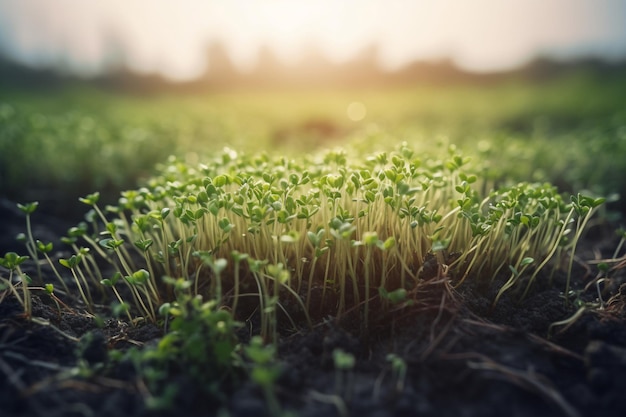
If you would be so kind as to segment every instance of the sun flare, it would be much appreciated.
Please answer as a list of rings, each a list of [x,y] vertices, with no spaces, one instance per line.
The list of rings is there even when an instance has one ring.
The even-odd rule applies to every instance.
[[[112,57],[123,56],[130,68],[146,72],[155,71],[177,79],[191,78],[201,73],[205,64],[202,55],[209,42],[221,42],[237,66],[243,69],[253,66],[261,47],[270,47],[281,60],[292,62],[300,60],[311,50],[318,50],[331,60],[337,62],[349,60],[370,45],[378,46],[382,66],[396,68],[415,60],[450,58],[463,68],[475,70],[494,70],[511,68],[524,63],[538,54],[559,54],[566,57],[594,53],[609,57],[623,56],[626,43],[626,28],[623,24],[624,6],[606,1],[534,0],[502,2],[497,0],[477,0],[473,2],[410,0],[356,0],[330,1],[271,0],[258,2],[248,0],[156,2],[149,0],[94,2],[78,2],[71,0],[58,0],[54,2],[0,2],[0,50],[25,62],[38,65],[65,66],[87,74],[97,72],[110,63]]]

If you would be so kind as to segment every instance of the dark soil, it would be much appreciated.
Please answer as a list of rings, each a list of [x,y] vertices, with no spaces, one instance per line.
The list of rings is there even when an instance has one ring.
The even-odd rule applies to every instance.
[[[569,325],[550,326],[577,313],[575,299],[566,306],[560,292],[564,287],[564,273],[557,272],[552,285],[541,279],[521,304],[517,295],[508,293],[493,309],[491,305],[501,280],[489,285],[464,284],[456,288],[448,278],[434,276],[412,296],[415,301],[411,306],[400,307],[375,321],[364,337],[357,320],[348,314],[339,320],[330,316],[312,330],[282,335],[278,348],[282,373],[275,388],[282,410],[301,416],[568,416],[625,416],[626,408],[626,267],[612,271],[610,280],[602,284],[604,309],[588,309]],[[146,408],[147,389],[132,367],[123,363],[110,364],[109,351],[154,345],[162,336],[161,328],[148,324],[133,325],[117,319],[97,320],[77,304],[60,310],[43,294],[35,296],[32,322],[22,317],[19,304],[9,295],[0,303],[0,416],[195,416],[228,415],[237,417],[270,415],[262,390],[243,376],[238,384],[223,388],[228,397],[222,405],[201,395],[185,376],[183,369],[170,377],[182,386],[171,411],[156,411]],[[595,278],[597,269],[585,261],[611,256],[618,242],[608,227],[597,227],[586,236],[578,253],[574,286],[580,305],[597,301],[596,285],[583,289]],[[22,231],[23,217],[5,208],[0,221],[0,251],[25,252],[22,245],[14,241],[14,233]],[[35,234],[51,241],[65,232],[65,224],[53,217],[35,225]],[[357,363],[352,371],[336,372],[331,354],[336,347],[354,355]],[[405,380],[398,379],[386,357],[390,352],[400,356],[408,366]]]

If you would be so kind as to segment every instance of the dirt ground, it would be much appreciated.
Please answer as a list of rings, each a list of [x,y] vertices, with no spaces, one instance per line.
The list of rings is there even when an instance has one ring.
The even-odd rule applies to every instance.
[[[433,277],[414,295],[416,302],[410,307],[398,309],[375,321],[366,337],[360,335],[358,322],[346,314],[341,321],[329,316],[311,330],[282,335],[278,348],[281,373],[274,390],[283,413],[301,416],[523,416],[626,416],[626,268],[617,268],[602,285],[603,309],[586,309],[572,324],[550,325],[573,316],[580,305],[597,302],[597,288],[592,283],[598,269],[587,261],[610,256],[619,242],[609,226],[595,226],[585,237],[577,254],[574,288],[579,295],[578,303],[565,304],[561,293],[565,274],[557,273],[553,286],[539,282],[521,304],[514,295],[507,295],[492,309],[491,304],[501,280],[489,285],[475,285],[468,281],[457,288],[448,278]],[[181,386],[171,411],[155,411],[146,407],[147,389],[132,367],[121,363],[110,365],[108,351],[154,345],[162,336],[162,330],[150,323],[136,326],[114,318],[98,323],[78,306],[60,311],[48,300],[36,295],[32,311],[39,321],[26,321],[21,315],[20,305],[9,295],[0,304],[0,416],[130,416],[269,416],[265,392],[245,377],[239,383],[222,389],[227,393],[222,404],[206,396],[188,379],[183,368],[167,376]],[[0,214],[0,251],[26,252],[14,239],[15,233],[23,231],[23,218],[5,207]],[[35,235],[53,238],[64,233],[66,225],[59,219],[47,217],[35,224]],[[332,353],[337,347],[355,356],[356,364],[350,372],[334,370]],[[387,356],[392,352],[407,365],[404,379],[395,373]]]

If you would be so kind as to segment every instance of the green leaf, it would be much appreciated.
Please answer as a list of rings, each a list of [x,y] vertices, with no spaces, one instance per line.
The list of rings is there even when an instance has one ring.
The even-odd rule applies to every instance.
[[[225,175],[219,175],[214,178],[213,181],[214,186],[220,188],[227,184],[228,179],[227,178]]]
[[[403,288],[399,288],[390,292],[386,291],[383,287],[379,287],[379,294],[381,298],[388,300],[393,304],[397,304],[406,300],[408,294],[407,290]]]
[[[274,176],[266,172],[265,171],[262,175],[263,180],[269,184],[271,184],[274,182],[275,178]]]
[[[21,256],[14,252],[9,252],[5,254],[4,258],[0,258],[0,265],[10,270],[13,270],[29,258],[28,256]]]
[[[267,270],[268,274],[274,278],[278,283],[282,284],[286,283],[289,279],[290,275],[289,271],[285,269],[282,263],[267,265]]]
[[[121,246],[124,242],[123,240],[119,240],[111,238],[105,238],[107,239],[103,239],[98,242],[100,246],[106,249],[113,250]]]
[[[78,240],[75,238],[65,237],[61,237],[61,242],[67,245],[71,245],[75,243]]]
[[[392,157],[392,161],[393,165],[397,168],[400,168],[404,166],[404,160],[398,156],[397,155],[393,155]]]
[[[53,244],[52,242],[45,244],[39,240],[36,241],[36,242],[38,250],[43,253],[47,253],[51,252],[53,248]]]
[[[269,367],[254,367],[251,373],[251,377],[254,382],[263,387],[269,386],[273,385],[279,376],[280,375],[279,368]]]
[[[593,200],[591,204],[592,208],[598,207],[599,205],[603,204],[606,200],[606,198],[597,198]]]
[[[150,276],[149,272],[144,269],[140,269],[132,274],[132,279],[133,283],[138,284],[143,284],[149,280]]]
[[[335,368],[339,370],[350,370],[354,368],[356,361],[354,356],[350,353],[344,351],[340,348],[335,348],[332,353]]]
[[[433,242],[431,250],[434,252],[436,252],[444,250],[449,246],[450,240],[451,239],[441,239]]]
[[[36,200],[35,202],[28,203],[23,205],[18,203],[17,206],[22,212],[28,215],[32,214],[37,208],[39,204]]]
[[[124,303],[114,303],[112,306],[112,312],[115,317],[118,317],[122,315],[127,313],[130,309],[130,305],[126,302],[122,302]]]
[[[249,255],[245,253],[241,253],[235,250],[233,250],[232,252],[231,250],[231,255],[236,263],[240,262],[248,258]]]
[[[320,242],[317,235],[311,231],[307,231],[307,237],[313,246],[317,248],[319,246]]]
[[[378,237],[376,232],[365,232],[363,235],[363,241],[366,245],[371,246],[375,245],[378,241]]]
[[[535,260],[531,257],[525,257],[520,263],[520,267],[522,267],[533,263],[534,261]]]
[[[137,248],[145,252],[146,251],[154,244],[153,240],[149,239],[140,239],[136,241],[135,240],[134,244]]]
[[[224,217],[225,218],[220,219],[218,223],[219,228],[225,233],[227,233],[231,231],[234,227],[228,218]]]
[[[79,201],[83,203],[88,205],[93,206],[97,203],[100,197],[100,196],[99,192],[95,192],[91,194],[90,194],[85,197],[83,197],[79,198]]]
[[[250,341],[249,345],[244,348],[247,357],[251,360],[257,365],[262,365],[270,363],[274,359],[275,355],[275,349],[272,345],[268,345],[264,346],[262,338],[259,336],[254,336]]]
[[[404,182],[400,182],[397,184],[398,194],[403,195],[407,195],[411,194],[413,190],[410,187],[410,185]]]
[[[105,225],[106,229],[111,235],[115,234],[117,230],[117,226],[115,223],[111,222],[110,222]]]
[[[71,227],[68,231],[68,236],[74,238],[81,237],[85,235],[87,231],[87,225],[83,223],[84,224],[78,225],[80,226]]]
[[[395,170],[391,169],[388,169],[384,171],[385,176],[392,182],[396,183],[397,174]]]
[[[215,260],[215,261],[211,266],[215,273],[219,274],[223,271],[224,271],[227,266],[227,260],[224,258],[219,258]]]
[[[75,267],[81,259],[81,255],[73,255],[68,259],[59,259],[59,263],[63,266],[69,269],[71,269]]]
[[[392,237],[387,238],[382,245],[382,249],[385,250],[387,250],[395,246],[396,242],[395,237],[391,236]]]
[[[294,243],[298,240],[295,237],[289,234],[285,234],[287,235],[281,235],[280,237],[280,241],[283,243]]]

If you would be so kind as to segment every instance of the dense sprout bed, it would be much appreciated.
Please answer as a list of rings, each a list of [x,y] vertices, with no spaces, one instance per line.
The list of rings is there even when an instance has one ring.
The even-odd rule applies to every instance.
[[[245,156],[228,149],[197,168],[172,160],[143,188],[123,192],[118,206],[99,208],[97,192],[81,200],[94,208],[85,222],[71,229],[65,241],[74,247],[75,254],[59,263],[70,270],[79,294],[88,307],[93,308],[93,287],[108,287],[130,319],[138,315],[154,322],[163,303],[174,301],[178,290],[227,306],[235,317],[242,298],[257,298],[262,323],[261,334],[267,341],[276,339],[276,315],[280,310],[288,317],[298,309],[311,325],[311,317],[340,316],[347,311],[359,308],[364,330],[369,326],[371,303],[382,309],[408,300],[408,293],[424,282],[426,261],[435,257],[439,276],[450,276],[458,284],[467,279],[492,280],[501,272],[511,275],[494,299],[494,305],[505,291],[515,287],[522,298],[541,270],[567,255],[571,261],[579,237],[593,211],[603,200],[578,195],[566,200],[549,184],[523,183],[491,190],[469,161],[451,147],[443,160],[417,156],[405,143],[395,151],[362,156],[335,150],[297,159],[273,158],[265,154]],[[14,286],[14,274],[20,277],[19,262],[25,258],[9,252],[2,261],[11,273],[3,280],[28,311],[28,285]],[[36,241],[29,232],[27,247],[35,259],[41,251],[48,261],[52,245]],[[97,265],[96,257],[109,261],[116,274],[103,277]],[[524,286],[517,285],[524,273],[529,276]],[[34,211],[36,205],[20,206],[26,212]]]

